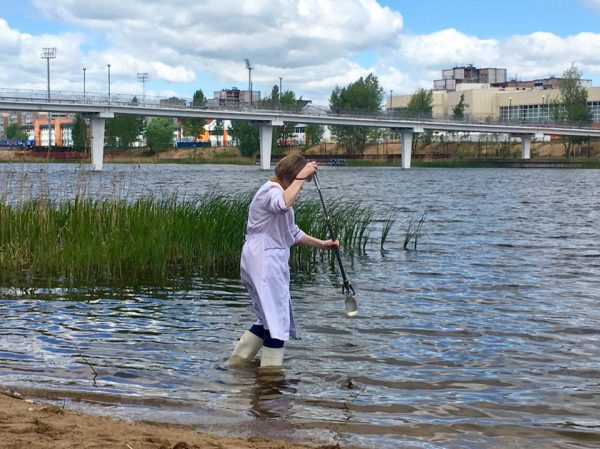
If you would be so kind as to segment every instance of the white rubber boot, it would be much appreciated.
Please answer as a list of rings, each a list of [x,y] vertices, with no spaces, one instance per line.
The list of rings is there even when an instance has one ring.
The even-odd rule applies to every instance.
[[[284,353],[284,348],[273,348],[263,347],[260,365],[261,368],[267,368],[265,367],[274,368],[281,368],[283,363]]]
[[[246,330],[238,342],[232,354],[227,362],[228,365],[233,367],[237,366],[241,366],[249,362],[254,359],[263,344],[263,340],[251,332]]]

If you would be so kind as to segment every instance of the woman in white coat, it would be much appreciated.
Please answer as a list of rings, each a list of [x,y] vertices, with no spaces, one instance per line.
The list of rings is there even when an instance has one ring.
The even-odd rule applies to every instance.
[[[256,318],[255,324],[242,335],[229,360],[231,366],[240,365],[253,359],[262,347],[260,367],[281,367],[283,360],[284,342],[296,336],[289,287],[290,278],[289,267],[290,247],[295,244],[306,245],[327,250],[339,248],[339,241],[323,240],[307,235],[295,224],[293,206],[305,182],[309,181],[318,168],[316,161],[307,162],[301,155],[290,155],[281,159],[275,168],[275,178],[271,178],[259,188],[252,201],[249,209],[246,238],[241,257],[241,278],[246,286],[251,298]]]

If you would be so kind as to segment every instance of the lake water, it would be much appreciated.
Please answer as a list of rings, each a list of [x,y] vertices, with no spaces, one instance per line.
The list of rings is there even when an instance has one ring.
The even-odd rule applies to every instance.
[[[348,275],[356,291],[360,314],[353,318],[345,317],[338,273],[325,265],[311,275],[293,274],[292,293],[301,339],[287,343],[284,374],[264,375],[255,367],[231,370],[224,363],[239,336],[253,321],[248,298],[239,279],[221,279],[208,283],[195,278],[160,289],[114,289],[106,285],[61,289],[19,289],[6,287],[0,290],[0,388],[18,388],[32,395],[80,409],[131,419],[147,419],[191,424],[203,431],[244,436],[259,435],[301,442],[382,448],[598,448],[600,439],[600,170],[321,168],[320,181],[326,201],[348,200],[371,206],[382,212],[392,209],[396,220],[382,254],[375,240],[364,255],[345,259]],[[107,166],[105,172],[86,175],[75,165],[5,165],[0,168],[0,185],[14,197],[45,189],[61,199],[78,193],[133,197],[143,193],[191,195],[217,188],[227,192],[253,191],[268,175],[252,166],[175,165]],[[416,252],[401,249],[408,222],[424,214],[424,233]],[[301,196],[317,198],[314,185],[307,184]],[[90,365],[99,373],[94,381]]]

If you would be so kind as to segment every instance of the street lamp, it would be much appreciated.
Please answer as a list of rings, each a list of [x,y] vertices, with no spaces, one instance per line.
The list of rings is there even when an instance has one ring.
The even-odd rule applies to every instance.
[[[111,85],[111,79],[110,72],[111,64],[109,63],[107,64],[108,72],[108,105],[110,105],[111,101],[111,89],[110,91]]]
[[[83,67],[83,102],[86,103],[86,67]]]
[[[544,119],[545,117],[545,102],[546,96],[544,95],[542,95],[542,106],[540,115],[540,119]]]
[[[245,65],[248,70],[249,76],[249,106],[251,110],[252,108],[252,87],[251,76],[251,72],[253,69],[253,67],[250,62],[248,58],[245,58]]]
[[[507,141],[507,149],[508,157],[510,157],[510,152],[511,134],[509,133],[506,135],[508,136]],[[512,97],[509,97],[509,102],[508,119],[509,124],[511,121],[511,115],[512,101]]]
[[[142,83],[143,89],[143,100],[145,100],[145,83],[149,80],[149,76],[148,73],[144,72],[142,73],[138,72],[137,75],[137,81]]]
[[[46,59],[47,63],[47,102],[50,102],[51,98],[50,89],[50,59],[56,59],[56,47],[46,47],[41,49],[41,58]],[[51,116],[49,110],[47,114],[48,118],[48,147],[52,146],[51,145]]]
[[[282,77],[279,77],[279,110],[281,111],[282,106],[281,102],[282,96]]]
[[[389,109],[390,115],[392,115],[393,107],[392,108],[393,95],[393,91],[394,90],[390,89],[390,102]]]

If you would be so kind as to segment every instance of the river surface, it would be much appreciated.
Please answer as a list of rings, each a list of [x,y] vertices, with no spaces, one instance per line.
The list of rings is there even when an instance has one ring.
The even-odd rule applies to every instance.
[[[191,424],[200,430],[239,436],[259,435],[307,443],[382,448],[598,448],[600,439],[600,170],[336,168],[322,167],[319,180],[327,201],[347,200],[371,206],[380,211],[393,210],[396,220],[382,254],[376,233],[364,256],[345,257],[347,273],[356,291],[360,314],[353,318],[345,317],[338,274],[326,265],[310,275],[293,274],[292,293],[301,339],[287,343],[284,374],[263,374],[255,367],[229,370],[224,363],[239,336],[253,321],[249,300],[239,279],[181,280],[163,288],[112,289],[110,284],[63,289],[0,289],[0,387],[19,389],[81,410],[132,419],[145,419]],[[268,175],[252,166],[200,165],[108,165],[103,173],[86,174],[76,165],[11,165],[0,166],[0,186],[6,199],[46,191],[59,199],[78,194],[133,197],[144,194],[187,196],[218,189],[229,192],[254,191]],[[417,252],[401,248],[407,223],[426,214]],[[317,198],[314,185],[306,184],[301,196]]]

